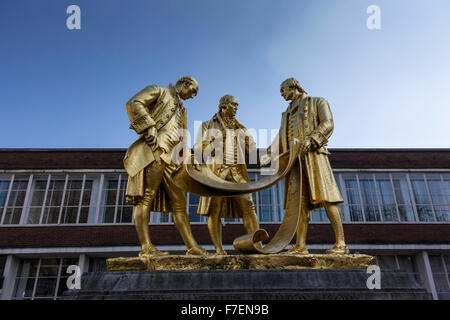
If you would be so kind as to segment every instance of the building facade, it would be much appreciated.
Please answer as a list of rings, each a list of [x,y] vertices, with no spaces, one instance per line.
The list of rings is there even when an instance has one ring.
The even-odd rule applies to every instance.
[[[106,258],[122,256],[136,256],[140,249],[133,221],[132,206],[125,204],[127,176],[122,162],[126,149],[0,149],[0,299],[57,299],[67,288],[67,281],[72,274],[67,268],[72,265],[79,266],[81,273],[104,271]],[[351,251],[375,255],[381,270],[401,270],[414,273],[435,299],[450,299],[450,149],[331,149],[330,159],[338,185],[345,201],[341,206],[346,240]],[[273,235],[283,218],[283,181],[268,189],[253,194],[256,210],[261,226]],[[150,232],[152,240],[159,249],[176,253],[185,253],[184,245],[173,223],[171,214],[151,213]],[[325,213],[322,208],[312,213],[307,242],[310,252],[319,254],[333,245],[334,235]],[[187,193],[187,206],[194,236],[201,245],[213,251],[207,228],[205,217],[197,214],[198,196]],[[245,233],[241,220],[225,219],[223,223],[223,240],[225,249],[231,252],[233,239]],[[261,179],[259,166],[248,166],[251,180]]]

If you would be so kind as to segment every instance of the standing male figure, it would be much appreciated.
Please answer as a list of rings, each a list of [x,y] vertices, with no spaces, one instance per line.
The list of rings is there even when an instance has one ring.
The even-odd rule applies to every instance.
[[[162,87],[155,85],[148,86],[139,92],[126,103],[126,110],[131,123],[131,127],[140,137],[128,150],[124,160],[124,165],[129,175],[126,193],[128,203],[135,205],[134,212],[134,220],[142,250],[138,256],[142,257],[154,255],[169,254],[165,252],[161,252],[151,243],[148,226],[150,211],[161,212],[173,212],[173,220],[187,248],[187,254],[201,255],[207,253],[204,248],[199,247],[192,234],[190,223],[186,210],[186,199],[183,191],[171,183],[171,174],[179,166],[173,162],[172,153],[180,143],[186,143],[183,139],[183,133],[187,126],[187,116],[182,101],[196,96],[198,89],[198,82],[193,77],[182,77],[177,81],[175,86],[171,84],[167,87]]]
[[[325,148],[334,128],[332,113],[326,100],[322,98],[308,96],[296,79],[290,78],[281,83],[280,92],[286,101],[291,101],[287,109],[282,115],[282,121],[280,131],[273,144],[269,147],[268,154],[260,160],[262,164],[269,163],[270,151],[281,148],[280,152],[286,152],[293,141],[301,141],[301,153],[297,160],[302,162],[300,176],[302,180],[301,209],[297,230],[296,244],[286,253],[293,254],[308,254],[306,243],[307,226],[310,219],[310,211],[324,206],[335,234],[335,243],[333,248],[326,252],[330,254],[345,254],[349,253],[345,244],[343,228],[338,204],[343,201],[335,180],[328,158],[329,153]],[[285,179],[284,204],[286,208],[286,201],[289,190],[289,174]]]
[[[219,151],[213,154],[209,165],[212,171],[218,176],[225,180],[237,183],[244,183],[249,182],[245,161],[245,155],[251,152],[256,152],[256,145],[251,136],[243,125],[239,123],[235,116],[238,106],[238,101],[233,95],[225,95],[220,99],[219,106],[219,112],[214,115],[212,119],[203,123],[194,146],[194,154],[204,154],[205,149],[212,146],[214,144],[220,148],[213,149]],[[208,229],[217,254],[225,256],[226,252],[222,246],[222,231],[221,218],[243,218],[244,227],[249,234],[259,229],[259,225],[254,206],[251,194],[240,195],[242,196],[228,197],[201,197],[197,213],[208,216]]]

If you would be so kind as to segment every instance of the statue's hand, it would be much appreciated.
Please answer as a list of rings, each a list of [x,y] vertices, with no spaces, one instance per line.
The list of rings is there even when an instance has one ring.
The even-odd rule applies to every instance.
[[[156,139],[157,131],[155,126],[151,126],[148,130],[146,134],[145,135],[145,139],[147,143],[147,144],[152,145],[156,142]]]
[[[304,140],[302,144],[301,151],[302,155],[303,155],[310,151],[312,146],[312,143],[310,139],[305,139],[307,140]]]

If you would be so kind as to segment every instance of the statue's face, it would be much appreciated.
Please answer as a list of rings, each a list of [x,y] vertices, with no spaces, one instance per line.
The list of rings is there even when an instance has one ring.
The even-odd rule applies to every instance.
[[[287,86],[281,86],[280,91],[281,94],[283,98],[287,101],[293,100],[298,92],[299,91],[294,88]]]
[[[184,100],[192,98],[196,96],[198,91],[198,87],[197,84],[193,83],[189,84],[184,84],[182,87],[182,88],[179,93],[181,98]]]
[[[225,116],[230,118],[235,116],[236,113],[238,108],[238,104],[237,100],[230,100],[232,101],[227,101],[222,104],[221,107],[221,111],[223,114]]]

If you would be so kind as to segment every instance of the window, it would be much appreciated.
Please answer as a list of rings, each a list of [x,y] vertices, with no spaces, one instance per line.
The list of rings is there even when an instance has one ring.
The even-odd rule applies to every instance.
[[[105,272],[107,271],[106,258],[91,258],[89,262],[89,272],[100,273]]]
[[[345,191],[347,198],[345,203],[348,207],[349,212],[351,221],[363,221],[362,209],[361,208],[361,203],[356,175],[354,174],[343,174],[342,176],[344,181]]]
[[[87,223],[88,218],[91,206],[91,197],[93,182],[92,178],[85,175],[46,175],[42,176],[38,175],[33,177],[27,208],[27,216],[26,223],[31,224],[56,224],[60,223],[64,224]]]
[[[7,257],[5,256],[0,256],[0,293],[3,286],[4,276],[4,268],[5,270],[6,261]]]
[[[37,299],[44,300],[55,299],[63,294],[63,292],[67,290],[67,279],[69,275],[66,272],[68,265],[78,265],[78,258],[49,258],[47,259],[41,258],[39,259],[28,259],[22,260],[19,269],[15,284],[14,295],[14,299]]]
[[[399,212],[400,221],[416,221],[416,220],[413,208],[407,179],[405,174],[392,174],[392,180],[394,188],[394,191],[396,199]]]
[[[423,174],[410,174],[410,178],[412,186],[414,197],[419,218],[420,221],[435,221],[432,207],[430,198],[428,194],[427,186],[425,182]]]
[[[0,180],[0,221],[1,223],[4,209],[6,202],[7,197],[10,184],[10,179],[6,179],[2,177]]]
[[[450,282],[449,278],[450,274],[450,255],[430,255],[429,258],[430,263],[433,275],[433,277],[437,293],[440,300],[450,300]]]
[[[267,222],[274,221],[274,216],[273,195],[272,188],[268,188],[259,192],[259,199],[258,203],[259,209],[259,218],[260,222]]]
[[[444,185],[440,174],[427,174],[426,176],[429,189],[437,221],[450,221],[450,213],[449,208],[447,204],[447,197]]]
[[[3,220],[3,224],[19,224],[20,222],[25,200],[27,189],[28,184],[29,176],[15,176],[13,181],[12,186],[7,203]]]
[[[132,223],[133,206],[126,203],[126,198],[125,196],[128,176],[124,174],[121,175],[105,177],[102,201],[101,214],[100,222],[105,223]]]
[[[362,200],[364,205],[365,221],[381,221],[380,214],[378,208],[378,202],[376,194],[375,186],[372,174],[359,174],[359,181],[360,185]]]
[[[415,256],[409,255],[377,255],[376,258],[377,264],[380,268],[382,272],[385,271],[397,271],[411,273],[415,276],[418,281],[420,281],[418,270],[416,265],[416,261]]]
[[[380,204],[381,209],[384,221],[398,221],[397,211],[395,199],[392,184],[390,179],[389,174],[375,174],[376,182],[378,188]]]
[[[200,201],[200,197],[198,195],[192,194],[188,194],[187,196],[188,206],[188,210],[189,218],[191,222],[201,222],[205,221],[204,216],[197,213],[199,201]]]

